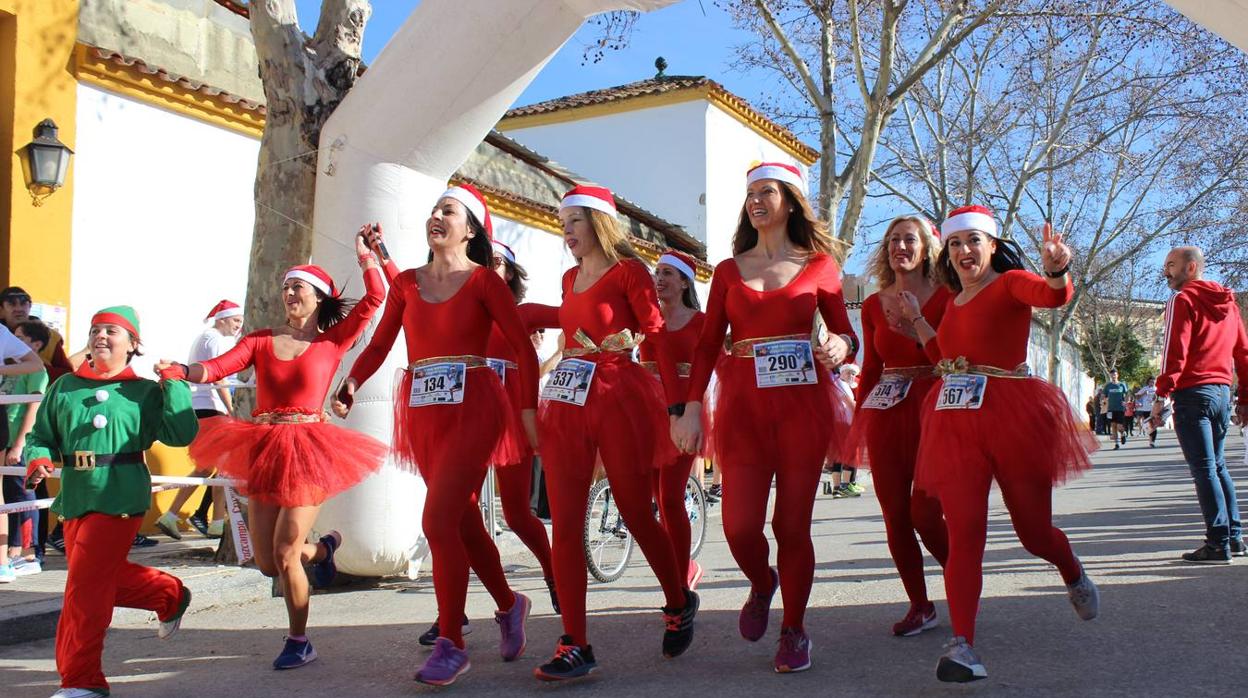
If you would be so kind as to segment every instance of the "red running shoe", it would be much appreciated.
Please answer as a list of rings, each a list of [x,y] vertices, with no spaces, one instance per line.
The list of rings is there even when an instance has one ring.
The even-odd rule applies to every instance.
[[[900,621],[894,624],[892,631],[895,636],[910,637],[918,635],[922,632],[937,627],[938,619],[934,604],[930,601],[921,606],[912,606],[906,616]]]
[[[741,610],[739,618],[739,630],[743,638],[752,642],[757,641],[763,637],[767,630],[771,600],[779,586],[779,576],[774,566],[770,571],[773,584],[771,591],[765,594],[758,594],[751,591],[746,603]]]

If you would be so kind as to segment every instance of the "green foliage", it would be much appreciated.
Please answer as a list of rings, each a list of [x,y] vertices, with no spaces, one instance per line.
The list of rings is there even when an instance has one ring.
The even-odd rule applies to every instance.
[[[1110,321],[1101,321],[1085,333],[1081,350],[1083,362],[1099,385],[1108,379],[1109,369],[1118,368],[1120,380],[1130,385],[1138,385],[1151,375],[1155,375],[1155,368],[1146,360],[1146,348],[1136,336],[1132,328],[1125,323]]]

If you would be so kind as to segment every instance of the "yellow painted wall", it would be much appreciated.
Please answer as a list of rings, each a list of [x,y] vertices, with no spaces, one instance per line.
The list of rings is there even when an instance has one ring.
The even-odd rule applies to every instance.
[[[38,301],[68,307],[70,295],[71,229],[74,167],[72,161],[65,186],[46,199],[42,207],[34,207],[26,186],[20,150],[33,139],[35,126],[46,117],[54,120],[60,129],[59,139],[73,149],[75,141],[77,82],[73,72],[79,0],[0,0],[0,151],[9,153],[9,167],[0,166],[0,277],[0,286],[21,285]]]

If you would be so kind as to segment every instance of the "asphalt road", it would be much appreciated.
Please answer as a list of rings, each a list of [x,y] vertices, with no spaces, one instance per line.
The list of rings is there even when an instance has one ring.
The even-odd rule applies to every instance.
[[[933,671],[949,631],[939,568],[929,559],[928,583],[942,616],[940,628],[914,638],[892,638],[889,628],[906,610],[903,592],[886,549],[878,506],[871,492],[856,500],[818,499],[814,532],[818,563],[807,623],[814,645],[814,668],[799,675],[776,675],[770,670],[779,626],[778,595],[767,638],[754,644],[738,636],[735,618],[748,589],[727,550],[716,517],[701,560],[706,569],[695,643],[687,655],[672,661],[660,657],[662,597],[639,554],[625,577],[612,584],[591,584],[589,630],[601,669],[590,679],[567,685],[542,685],[532,677],[532,668],[548,659],[560,632],[537,567],[525,553],[506,557],[515,586],[535,599],[527,652],[519,661],[505,665],[497,655],[497,636],[488,595],[473,581],[468,610],[475,632],[467,637],[474,667],[450,689],[432,689],[411,681],[426,654],[415,641],[435,613],[430,583],[389,582],[319,594],[313,598],[311,634],[321,660],[300,670],[277,673],[269,665],[283,643],[284,609],[278,599],[197,609],[172,641],[157,641],[154,622],[125,624],[110,631],[104,661],[116,696],[406,696],[440,690],[465,695],[506,695],[557,692],[564,695],[658,696],[883,695],[1224,695],[1238,693],[1248,646],[1248,631],[1242,619],[1248,596],[1248,558],[1226,568],[1178,563],[1178,555],[1199,545],[1203,532],[1192,485],[1171,433],[1156,450],[1139,441],[1096,455],[1097,469],[1054,494],[1055,522],[1066,531],[1102,594],[1101,618],[1088,623],[1076,619],[1055,569],[1021,549],[996,494],[993,499],[977,645],[990,674],[987,680],[965,686],[940,684]],[[50,639],[0,648],[0,695],[14,697],[51,695],[57,685]],[[1237,435],[1230,453],[1240,487],[1248,490],[1248,468],[1238,465],[1242,452]]]

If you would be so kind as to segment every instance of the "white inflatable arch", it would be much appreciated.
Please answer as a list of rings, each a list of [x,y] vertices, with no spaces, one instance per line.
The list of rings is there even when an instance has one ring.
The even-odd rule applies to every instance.
[[[427,251],[424,239],[424,219],[452,173],[461,165],[550,58],[590,15],[615,10],[647,11],[671,4],[670,0],[423,0],[331,117],[322,131],[314,214],[314,229],[337,238],[315,237],[312,258],[327,268],[352,296],[362,291],[351,240],[358,227],[369,220],[382,222],[390,254],[404,267],[422,263]],[[326,503],[320,514],[316,535],[334,528],[343,532],[345,541],[336,561],[342,571],[363,576],[406,574],[414,579],[425,554],[420,524],[425,488],[418,477],[401,472],[388,463],[381,472]],[[389,444],[392,426],[391,391],[393,373],[405,363],[405,344],[401,335],[385,364],[359,393],[347,424]],[[346,356],[340,376],[347,372],[363,343]]]

